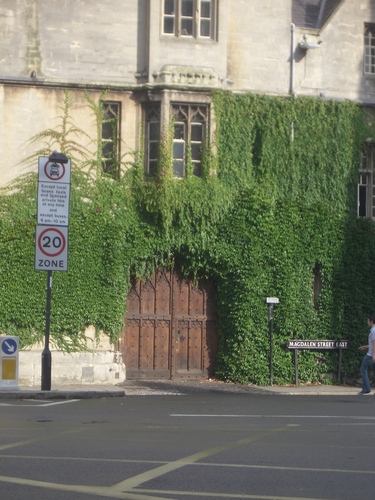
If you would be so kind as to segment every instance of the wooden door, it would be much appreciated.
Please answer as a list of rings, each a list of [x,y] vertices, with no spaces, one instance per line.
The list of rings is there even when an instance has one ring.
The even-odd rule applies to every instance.
[[[149,281],[143,282],[138,281],[133,285],[128,297],[128,305],[122,344],[126,370],[126,378],[131,379],[164,378],[173,379],[203,378],[212,376],[217,348],[216,315],[213,287],[205,280],[200,281],[196,287],[191,281],[182,277],[179,273],[163,269],[155,272]]]

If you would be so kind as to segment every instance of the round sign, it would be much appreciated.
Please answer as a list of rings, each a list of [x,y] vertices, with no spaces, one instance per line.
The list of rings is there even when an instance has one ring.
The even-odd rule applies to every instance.
[[[2,345],[2,351],[6,354],[8,355],[13,354],[17,351],[17,342],[13,339],[11,338],[7,338],[3,340]]]
[[[49,160],[50,161],[47,161],[44,167],[44,172],[47,177],[48,178],[52,181],[57,181],[63,178],[65,174],[65,167],[63,163],[54,162]]]
[[[40,234],[37,241],[39,250],[45,255],[49,257],[55,257],[59,255],[64,251],[66,244],[66,240],[64,235],[59,229],[50,227],[43,230]]]

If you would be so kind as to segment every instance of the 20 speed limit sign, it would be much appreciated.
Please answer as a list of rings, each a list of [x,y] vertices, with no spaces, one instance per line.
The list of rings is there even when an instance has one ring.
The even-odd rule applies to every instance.
[[[68,227],[42,226],[37,226],[36,231],[35,266],[35,270],[67,271],[68,251]]]

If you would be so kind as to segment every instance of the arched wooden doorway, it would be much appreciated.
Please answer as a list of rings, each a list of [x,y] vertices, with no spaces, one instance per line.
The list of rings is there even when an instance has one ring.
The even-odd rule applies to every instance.
[[[163,269],[156,271],[149,281],[134,283],[128,295],[127,312],[125,319],[125,330],[122,343],[123,357],[125,362],[127,379],[147,379],[151,378],[166,379],[181,378],[179,379],[206,378],[212,376],[217,348],[216,311],[214,289],[207,280],[201,280],[196,286],[177,272]]]

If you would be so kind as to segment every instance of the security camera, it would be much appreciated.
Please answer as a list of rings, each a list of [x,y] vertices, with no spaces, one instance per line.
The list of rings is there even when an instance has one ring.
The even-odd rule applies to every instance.
[[[307,40],[307,35],[304,35],[303,40],[299,43],[299,47],[304,50],[313,49],[319,48],[321,43],[322,43],[321,41],[317,42],[311,42]]]

